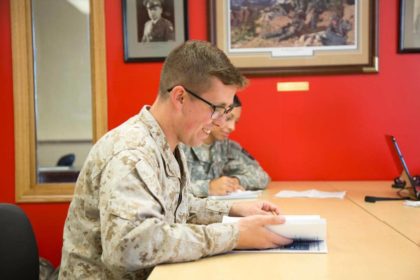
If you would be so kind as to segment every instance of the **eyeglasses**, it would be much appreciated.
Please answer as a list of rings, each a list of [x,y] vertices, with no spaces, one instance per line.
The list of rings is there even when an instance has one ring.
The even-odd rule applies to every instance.
[[[211,119],[215,120],[219,120],[220,119],[227,114],[231,112],[234,108],[233,104],[228,106],[226,109],[224,106],[219,105],[215,105],[201,97],[197,94],[186,88],[187,87],[182,86],[185,90],[185,91],[208,105],[212,108],[212,112]],[[172,91],[173,87],[167,90],[168,92]]]

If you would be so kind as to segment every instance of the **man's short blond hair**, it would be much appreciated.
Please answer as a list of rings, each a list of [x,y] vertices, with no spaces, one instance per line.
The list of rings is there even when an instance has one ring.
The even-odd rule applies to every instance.
[[[246,86],[247,80],[231,62],[223,51],[205,41],[192,40],[184,43],[172,51],[165,60],[161,73],[159,91],[160,96],[165,97],[169,89],[177,85],[182,85],[196,91],[199,93],[206,90],[210,87],[211,78],[215,77],[221,81],[224,85],[235,85],[240,89]]]

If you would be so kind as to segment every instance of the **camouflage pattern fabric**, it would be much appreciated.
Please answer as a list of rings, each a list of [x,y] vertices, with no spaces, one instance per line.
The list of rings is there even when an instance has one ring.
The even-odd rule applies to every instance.
[[[163,132],[149,111],[145,106],[138,115],[133,117],[101,138],[91,150],[79,176],[64,228],[64,237],[60,275],[60,279],[146,279],[155,265],[162,263],[169,263],[196,260],[202,257],[232,250],[236,245],[239,233],[237,225],[220,224],[223,215],[228,213],[232,203],[225,203],[196,198],[189,191],[189,177],[183,152],[177,147],[172,154]]]
[[[184,150],[187,160],[191,178],[191,189],[194,195],[198,197],[208,197],[209,182],[213,179],[223,176],[235,177],[239,179],[241,185],[248,190],[253,190],[264,189],[270,181],[270,177],[261,167],[257,161],[236,142],[228,139],[223,141],[215,141],[210,148],[210,156],[208,157],[208,152],[204,146],[194,147],[193,148],[182,145],[182,149]]]

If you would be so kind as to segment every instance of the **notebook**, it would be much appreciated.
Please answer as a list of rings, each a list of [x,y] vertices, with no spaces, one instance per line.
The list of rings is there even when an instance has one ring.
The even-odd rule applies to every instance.
[[[402,171],[404,171],[409,181],[410,186],[412,189],[414,196],[415,199],[420,200],[420,186],[417,185],[416,182],[412,176],[405,161],[403,156],[396,139],[394,136],[390,135],[386,135],[386,139],[389,146],[391,150],[395,164],[399,167],[400,171],[402,166]]]

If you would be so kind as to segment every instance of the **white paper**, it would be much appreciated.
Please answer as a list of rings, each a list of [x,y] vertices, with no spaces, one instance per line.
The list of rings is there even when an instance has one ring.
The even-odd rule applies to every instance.
[[[233,192],[227,195],[219,196],[211,196],[207,197],[210,199],[217,200],[223,200],[242,199],[255,199],[259,197],[262,193],[261,189],[257,191],[239,191]]]
[[[414,207],[420,207],[420,201],[415,201],[405,200],[404,203],[405,206]]]
[[[345,191],[335,192],[328,192],[312,189],[309,190],[301,191],[285,190],[281,191],[274,195],[276,196],[274,197],[281,198],[331,198],[337,198],[342,199],[344,198],[346,193]]]
[[[235,250],[235,252],[253,252],[276,253],[280,252],[283,253],[327,253],[326,236],[326,220],[317,215],[284,215],[286,221],[284,224],[267,226],[269,229],[274,232],[285,237],[296,240],[319,240],[319,242],[304,244],[305,248],[299,246],[292,248],[277,248],[265,250]],[[223,223],[237,223],[242,217],[233,217],[223,216]]]

